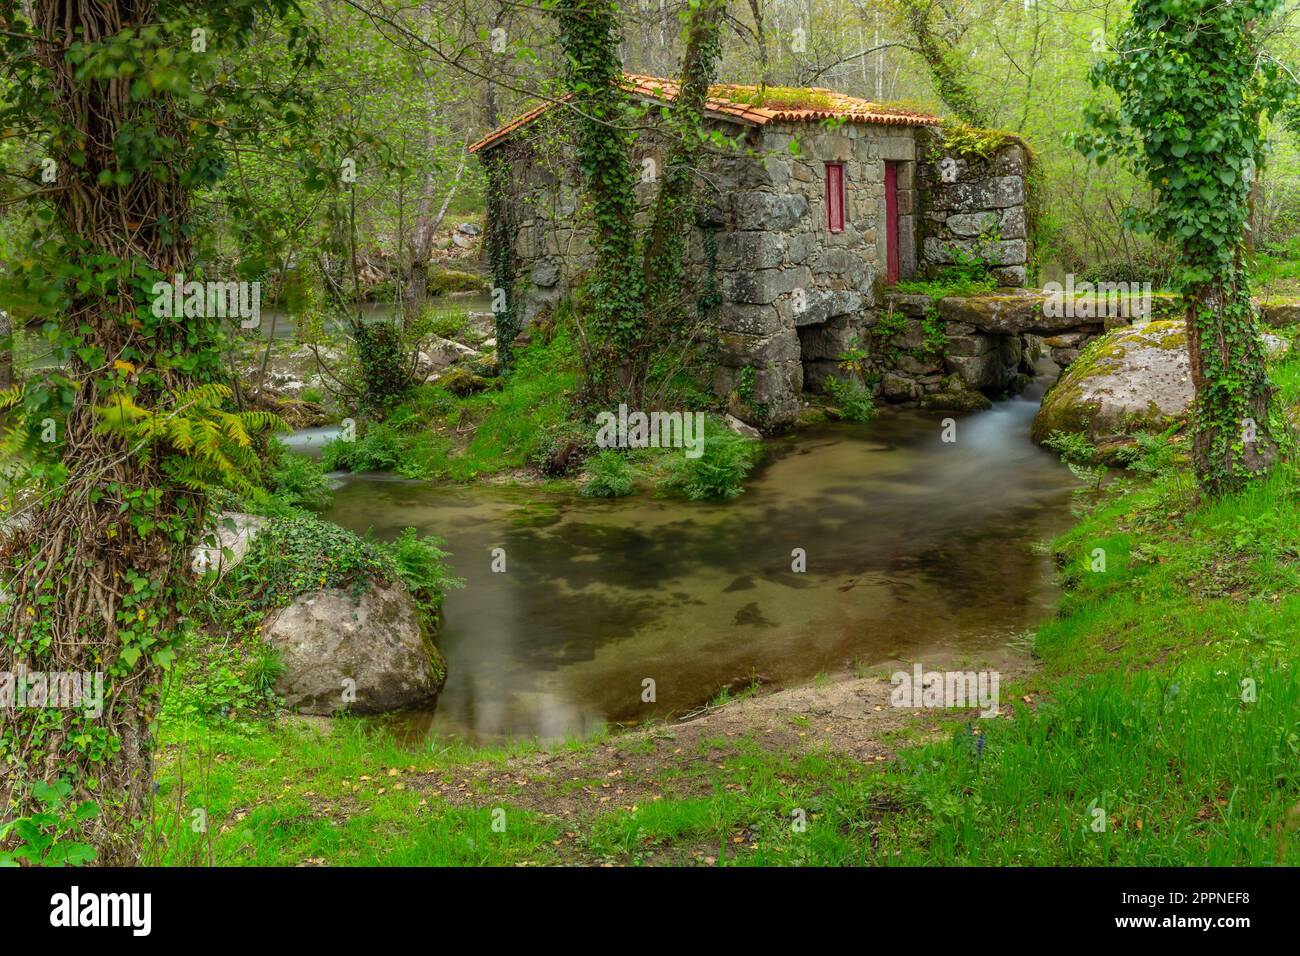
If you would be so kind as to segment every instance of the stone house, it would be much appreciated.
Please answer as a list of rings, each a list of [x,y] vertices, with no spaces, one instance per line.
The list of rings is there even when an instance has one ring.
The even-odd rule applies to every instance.
[[[984,159],[945,153],[939,118],[820,89],[789,91],[783,104],[751,87],[719,85],[711,89],[705,120],[736,143],[735,149],[709,152],[700,172],[700,207],[689,253],[693,269],[709,274],[721,300],[714,311],[718,341],[713,386],[743,419],[774,428],[794,419],[804,390],[818,390],[830,375],[844,376],[839,357],[850,347],[867,350],[866,383],[886,401],[938,405],[960,390],[1004,388],[1016,373],[1021,353],[959,324],[947,329],[929,304],[900,296],[896,310],[888,291],[897,281],[930,276],[965,259],[980,259],[1004,285],[1023,286],[1029,259],[1025,187],[1028,153],[1019,141],[1009,141]],[[545,103],[469,147],[483,161],[500,194],[489,197],[488,245],[498,303],[523,328],[554,308],[593,265],[578,173],[566,135],[567,110]],[[628,94],[647,105],[652,116],[677,95],[672,80],[627,73]],[[635,144],[634,163],[650,171],[665,153],[650,124]],[[656,194],[650,180],[638,188],[643,212]],[[946,355],[947,343],[972,355]]]

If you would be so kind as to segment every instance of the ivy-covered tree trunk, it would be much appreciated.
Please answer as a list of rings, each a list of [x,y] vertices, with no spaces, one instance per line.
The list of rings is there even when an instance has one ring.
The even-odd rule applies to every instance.
[[[1240,265],[1226,279],[1192,288],[1186,322],[1192,375],[1196,396],[1193,408],[1193,465],[1202,489],[1212,495],[1239,490],[1247,478],[1267,472],[1276,460],[1278,450],[1269,425],[1272,390],[1266,371],[1265,354],[1250,299],[1247,277]]]
[[[74,285],[64,305],[71,339],[79,343],[68,374],[73,398],[61,427],[61,463],[69,478],[58,494],[42,499],[7,543],[2,557],[11,600],[5,605],[0,671],[105,675],[103,714],[55,707],[14,709],[2,715],[4,816],[24,816],[39,806],[32,785],[66,778],[79,800],[97,802],[100,813],[85,831],[101,865],[134,863],[152,790],[150,727],[156,713],[160,654],[174,643],[182,625],[179,608],[193,538],[186,533],[202,511],[198,497],[166,488],[157,461],[140,460],[117,434],[105,433],[98,411],[133,378],[138,403],[157,403],[166,388],[186,388],[194,378],[172,362],[186,329],[140,329],[137,312],[148,312],[135,271],[143,263],[167,276],[187,271],[191,246],[181,229],[188,219],[185,186],[178,180],[129,175],[119,185],[117,144],[146,125],[185,148],[188,120],[159,99],[131,97],[132,76],[81,75],[73,44],[94,45],[154,22],[152,3],[73,3],[39,0],[33,6],[37,56],[48,73],[49,118],[66,149],[53,157],[60,175],[53,205]]]
[[[566,65],[566,84],[576,103],[576,153],[593,217],[596,264],[588,289],[592,304],[591,338],[586,344],[589,384],[596,401],[607,400],[630,383],[630,358],[643,338],[642,292],[634,179],[619,47],[621,35],[616,0],[572,0],[555,8]]]
[[[13,333],[12,322],[9,314],[0,309],[0,390],[6,389],[14,385],[13,341],[12,337]]]
[[[701,0],[689,19],[677,97],[668,111],[667,124],[671,140],[645,244],[642,269],[645,292],[645,328],[654,330],[653,341],[644,344],[643,349],[649,353],[659,342],[676,340],[681,325],[677,318],[685,309],[683,281],[687,245],[694,222],[695,196],[695,166],[701,150],[705,107],[720,51],[719,28],[726,0]],[[636,365],[643,376],[652,358],[647,353]]]
[[[1270,387],[1259,330],[1251,304],[1245,240],[1256,165],[1262,157],[1262,118],[1283,108],[1288,94],[1284,75],[1258,49],[1262,27],[1278,8],[1281,0],[1250,0],[1226,5],[1214,0],[1138,0],[1119,32],[1113,58],[1096,66],[1093,81],[1107,83],[1120,95],[1120,114],[1092,111],[1091,155],[1099,159],[1116,150],[1134,160],[1156,193],[1147,224],[1159,238],[1173,242],[1180,256],[1175,284],[1188,303],[1186,322],[1195,397],[1192,411],[1193,463],[1201,490],[1214,496],[1239,489],[1251,478],[1267,471],[1278,455],[1270,427]]]
[[[596,391],[598,399],[610,397],[609,383],[632,403],[641,403],[654,355],[671,334],[684,307],[684,258],[694,218],[694,165],[701,149],[704,108],[720,52],[719,33],[726,0],[695,0],[686,15],[686,44],[675,101],[665,112],[669,146],[653,211],[643,238],[636,221],[637,207],[621,64],[618,53],[621,36],[617,21],[618,4],[609,0],[577,0],[556,12],[567,63],[567,84],[577,106],[577,151],[583,181],[593,210],[597,264],[593,280],[588,287],[596,320],[592,325],[598,341],[590,352],[599,358],[605,389]]]
[[[901,20],[913,39],[914,49],[925,62],[936,90],[950,112],[966,124],[979,127],[991,127],[992,121],[966,77],[962,75],[962,60],[952,43],[936,31],[933,21],[936,17],[946,15],[946,8],[929,0],[897,0]]]
[[[185,632],[195,579],[190,557],[203,529],[205,489],[220,482],[237,487],[255,460],[244,416],[224,410],[220,349],[223,319],[209,308],[159,309],[159,291],[192,269],[190,196],[221,176],[221,102],[207,97],[219,65],[207,42],[236,44],[260,12],[275,8],[277,0],[248,0],[198,7],[167,5],[169,19],[152,0],[2,2],[4,68],[12,82],[0,95],[0,125],[27,130],[57,172],[53,187],[37,189],[27,199],[43,206],[34,257],[18,276],[57,319],[57,346],[68,350],[70,365],[29,382],[18,430],[5,438],[25,469],[25,489],[37,497],[0,539],[0,672],[18,675],[18,700],[0,710],[0,816],[28,824],[9,831],[4,847],[35,863],[74,860],[91,853],[99,865],[138,862],[152,801],[152,733],[159,706],[161,678]],[[45,675],[45,683],[25,687],[22,673]]]

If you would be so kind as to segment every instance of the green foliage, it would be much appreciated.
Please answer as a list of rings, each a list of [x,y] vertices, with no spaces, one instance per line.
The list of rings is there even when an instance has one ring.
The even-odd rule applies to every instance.
[[[375,582],[386,583],[393,581],[399,573],[395,559],[381,543],[358,536],[338,526],[304,513],[283,517],[272,517],[250,544],[244,560],[222,578],[218,588],[220,593],[234,600],[246,601],[255,609],[264,610],[285,606],[297,596],[323,589],[336,589],[358,594]]]
[[[361,435],[351,442],[340,438],[334,439],[322,446],[321,463],[326,471],[345,470],[355,472],[392,470],[403,460],[404,441],[399,429],[386,422],[368,424]]]
[[[943,127],[942,152],[949,153],[969,158],[987,160],[1000,149],[1009,145],[1020,145],[1028,151],[1027,145],[1021,137],[1014,133],[1000,130],[980,128],[957,122],[946,122]]]
[[[1098,460],[1098,450],[1085,433],[1077,432],[1064,432],[1059,431],[1051,433],[1043,444],[1055,451],[1068,463],[1087,466],[1096,464]]]
[[[858,422],[868,422],[875,418],[878,412],[871,394],[860,382],[853,378],[841,379],[832,375],[825,380],[825,389],[847,420]]]
[[[1170,280],[1170,264],[1149,252],[1139,252],[1132,259],[1097,263],[1083,270],[1076,276],[1076,284],[1086,281],[1095,285],[1103,282],[1140,284],[1150,282],[1153,289],[1162,289]]]
[[[275,648],[261,641],[259,628],[263,610],[249,609],[240,602],[225,605],[212,627],[223,636],[221,641],[201,640],[192,642],[186,647],[178,665],[170,676],[161,713],[166,720],[214,722],[235,721],[273,713],[279,703],[273,688],[285,668]]]
[[[1174,425],[1162,433],[1137,432],[1134,436],[1135,444],[1121,451],[1120,459],[1129,469],[1152,479],[1184,475],[1187,464],[1186,452],[1173,440],[1181,425]]]
[[[45,866],[78,866],[93,862],[96,854],[92,846],[78,839],[82,824],[99,815],[99,807],[94,801],[83,801],[74,805],[70,800],[73,794],[72,784],[66,778],[58,777],[53,782],[33,781],[29,789],[39,809],[32,814],[9,819],[0,825],[0,847],[10,843],[11,849],[0,849],[0,867],[11,867],[23,864]]]
[[[762,444],[745,438],[710,417],[706,418],[703,452],[699,458],[678,457],[674,455],[670,460],[670,474],[665,486],[683,494],[692,501],[712,499],[731,499],[742,494],[745,480],[762,455]]]
[[[362,378],[362,396],[365,403],[370,409],[385,409],[403,397],[411,386],[411,363],[407,348],[400,331],[396,325],[388,322],[353,323],[352,340]]]
[[[231,413],[220,406],[234,394],[228,386],[212,382],[173,395],[159,411],[139,406],[128,392],[115,392],[96,410],[102,430],[117,434],[144,459],[160,457],[164,474],[175,483],[192,491],[205,491],[217,487],[252,488],[247,475],[257,472],[260,460],[253,447],[252,434],[289,429],[286,423],[274,414],[262,411]]]
[[[317,462],[305,456],[292,453],[277,444],[276,461],[269,474],[269,489],[280,505],[290,508],[304,508],[315,511],[322,511],[329,507],[333,496],[332,485],[323,467]]]
[[[431,621],[440,610],[446,591],[464,586],[464,581],[451,573],[446,561],[449,555],[443,548],[445,541],[433,535],[420,536],[415,528],[406,528],[388,548],[398,575],[406,585],[424,615]]]
[[[947,343],[946,324],[935,307],[927,307],[922,317],[923,343],[921,349],[926,354],[937,356],[942,355]]]
[[[585,464],[590,477],[581,487],[580,492],[584,497],[616,498],[631,494],[634,488],[634,479],[632,469],[624,455],[615,449],[607,449],[589,458]]]
[[[1082,491],[1092,495],[1097,494],[1108,473],[1108,468],[1100,460],[1099,452],[1084,433],[1058,431],[1050,434],[1043,444],[1060,454],[1063,461],[1072,474],[1084,485]]]

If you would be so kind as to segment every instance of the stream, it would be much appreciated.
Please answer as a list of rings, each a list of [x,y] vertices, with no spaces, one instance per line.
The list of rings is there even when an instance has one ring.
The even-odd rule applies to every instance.
[[[380,475],[347,475],[325,517],[347,528],[391,538],[408,526],[446,538],[455,572],[467,585],[447,595],[439,644],[450,674],[434,709],[399,715],[406,732],[487,742],[512,737],[556,739],[589,734],[603,727],[683,713],[751,680],[788,685],[857,665],[874,669],[917,660],[988,666],[1027,654],[1023,637],[1048,613],[1055,596],[1050,556],[1033,545],[1068,527],[1070,490],[1078,484],[1056,458],[1029,439],[1030,424],[1047,379],[1040,377],[1026,394],[973,414],[890,409],[868,424],[831,423],[773,443],[774,451],[740,497],[720,504],[641,495],[610,501],[555,495],[529,488],[411,482]],[[956,442],[942,442],[942,420],[956,418]],[[806,572],[792,572],[792,549],[806,551]],[[505,549],[505,572],[493,572],[493,549]],[[654,702],[643,700],[646,679],[654,680]]]

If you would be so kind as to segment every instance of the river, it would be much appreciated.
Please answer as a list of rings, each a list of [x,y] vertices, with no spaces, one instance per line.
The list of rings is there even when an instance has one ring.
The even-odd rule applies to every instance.
[[[899,662],[947,660],[968,667],[1025,655],[1024,635],[1048,613],[1055,595],[1050,557],[1034,545],[1067,527],[1070,490],[1078,484],[1056,459],[1028,438],[1042,380],[1025,395],[956,419],[955,442],[942,440],[944,412],[886,411],[870,424],[828,424],[779,442],[741,497],[725,503],[701,504],[643,494],[611,502],[559,496],[535,489],[422,483],[371,475],[346,478],[326,519],[389,539],[408,526],[446,538],[455,571],[468,585],[448,595],[440,644],[450,676],[434,710],[401,717],[408,731],[481,741],[533,736],[547,741],[594,732],[605,726],[681,714],[750,679],[789,684],[850,667],[889,668]],[[792,571],[794,549],[806,553],[806,571]],[[492,571],[494,549],[504,549],[505,571]]]

